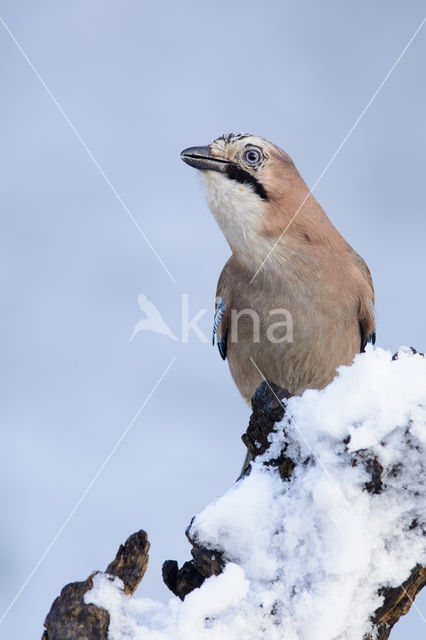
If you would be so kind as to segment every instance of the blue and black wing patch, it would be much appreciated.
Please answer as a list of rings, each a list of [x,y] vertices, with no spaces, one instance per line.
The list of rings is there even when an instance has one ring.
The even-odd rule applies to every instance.
[[[223,318],[225,311],[225,304],[224,299],[221,297],[217,300],[216,309],[214,317],[212,337],[212,343],[214,346],[216,338],[219,352],[223,360],[227,359],[226,358],[227,350],[227,332],[221,331],[220,337],[217,332]]]

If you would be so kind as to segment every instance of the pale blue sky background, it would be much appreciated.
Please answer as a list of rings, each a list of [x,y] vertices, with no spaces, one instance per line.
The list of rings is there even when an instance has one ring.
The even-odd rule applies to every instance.
[[[169,595],[161,580],[161,564],[166,558],[189,559],[189,547],[183,532],[193,514],[229,487],[239,470],[244,453],[240,438],[250,415],[217,352],[194,336],[189,344],[176,343],[165,336],[143,333],[128,341],[138,319],[137,293],[144,292],[159,308],[175,333],[179,333],[181,293],[189,293],[191,309],[209,308],[200,324],[209,335],[216,279],[230,252],[204,201],[198,175],[178,159],[182,148],[205,143],[225,131],[248,131],[271,139],[288,151],[311,187],[424,17],[423,1],[292,2],[235,0],[158,2],[95,0],[3,0],[0,13],[176,279],[173,284],[113,194],[3,27],[0,31],[1,97],[1,196],[0,273],[3,309],[1,317],[1,446],[0,606],[3,613],[174,355],[177,359],[103,472],[0,627],[0,638],[39,637],[49,605],[67,582],[86,578],[94,568],[104,569],[123,540],[136,529],[146,528],[152,541],[151,564],[140,591],[150,597],[166,599]],[[404,343],[425,349],[425,225],[424,180],[426,165],[426,32],[424,28],[314,192],[332,220],[372,268],[377,294],[378,344],[394,350]],[[424,638],[425,626],[413,610],[392,635],[393,640]],[[426,617],[426,593],[416,601]]]

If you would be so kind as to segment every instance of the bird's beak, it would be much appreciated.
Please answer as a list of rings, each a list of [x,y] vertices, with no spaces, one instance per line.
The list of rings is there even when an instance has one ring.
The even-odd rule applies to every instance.
[[[180,154],[183,161],[189,165],[200,170],[210,170],[222,172],[225,172],[226,168],[232,162],[224,158],[216,157],[211,154],[210,146],[202,146],[198,147],[191,147],[184,150]]]

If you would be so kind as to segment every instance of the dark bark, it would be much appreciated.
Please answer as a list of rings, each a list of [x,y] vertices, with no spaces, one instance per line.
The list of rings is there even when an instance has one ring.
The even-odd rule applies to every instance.
[[[275,424],[283,419],[285,412],[285,402],[291,396],[288,392],[280,388],[275,384],[264,381],[259,386],[255,392],[251,400],[252,408],[252,414],[249,420],[247,431],[243,434],[242,439],[253,459],[258,456],[266,452],[270,444],[268,438],[271,432],[274,430]]]
[[[163,580],[167,587],[177,596],[183,601],[186,595],[202,585],[205,579],[205,577],[199,572],[195,566],[194,561],[185,562],[179,570],[178,566],[178,562],[171,560],[163,562],[162,572]]]
[[[93,573],[86,581],[69,584],[63,588],[60,595],[53,603],[44,623],[45,629],[42,640],[106,640],[109,626],[109,615],[107,611],[92,604],[86,605],[84,601],[84,594],[93,587]]]
[[[126,541],[125,544],[120,546],[115,558],[108,566],[105,573],[120,578],[124,584],[124,593],[128,594],[132,594],[136,589],[145,574],[148,564],[149,558],[148,554],[150,546],[146,532],[141,530],[131,535]]]
[[[66,585],[53,603],[44,623],[45,629],[42,640],[106,640],[109,626],[109,613],[104,609],[84,602],[84,596],[93,586],[93,577],[99,572],[93,572],[85,582],[77,582]],[[147,534],[142,530],[131,535],[119,549],[115,558],[108,566],[106,571],[107,575],[120,578],[124,584],[124,592],[130,595],[134,592],[147,569],[149,544]]]
[[[406,614],[410,609],[416,596],[426,584],[426,567],[417,565],[412,571],[409,577],[400,587],[394,588],[389,588],[380,590],[380,594],[384,596],[384,603],[375,613],[373,617],[374,625],[377,630],[377,635],[374,640],[385,640],[389,637],[390,632],[401,616]],[[364,640],[373,640],[372,634]]]

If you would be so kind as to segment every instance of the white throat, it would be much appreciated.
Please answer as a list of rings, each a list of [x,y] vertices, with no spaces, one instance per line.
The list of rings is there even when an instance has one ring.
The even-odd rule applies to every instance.
[[[259,234],[262,218],[262,203],[250,185],[240,184],[217,172],[206,170],[203,174],[207,203],[234,253],[251,266],[257,266],[264,258],[269,248],[269,242]]]

